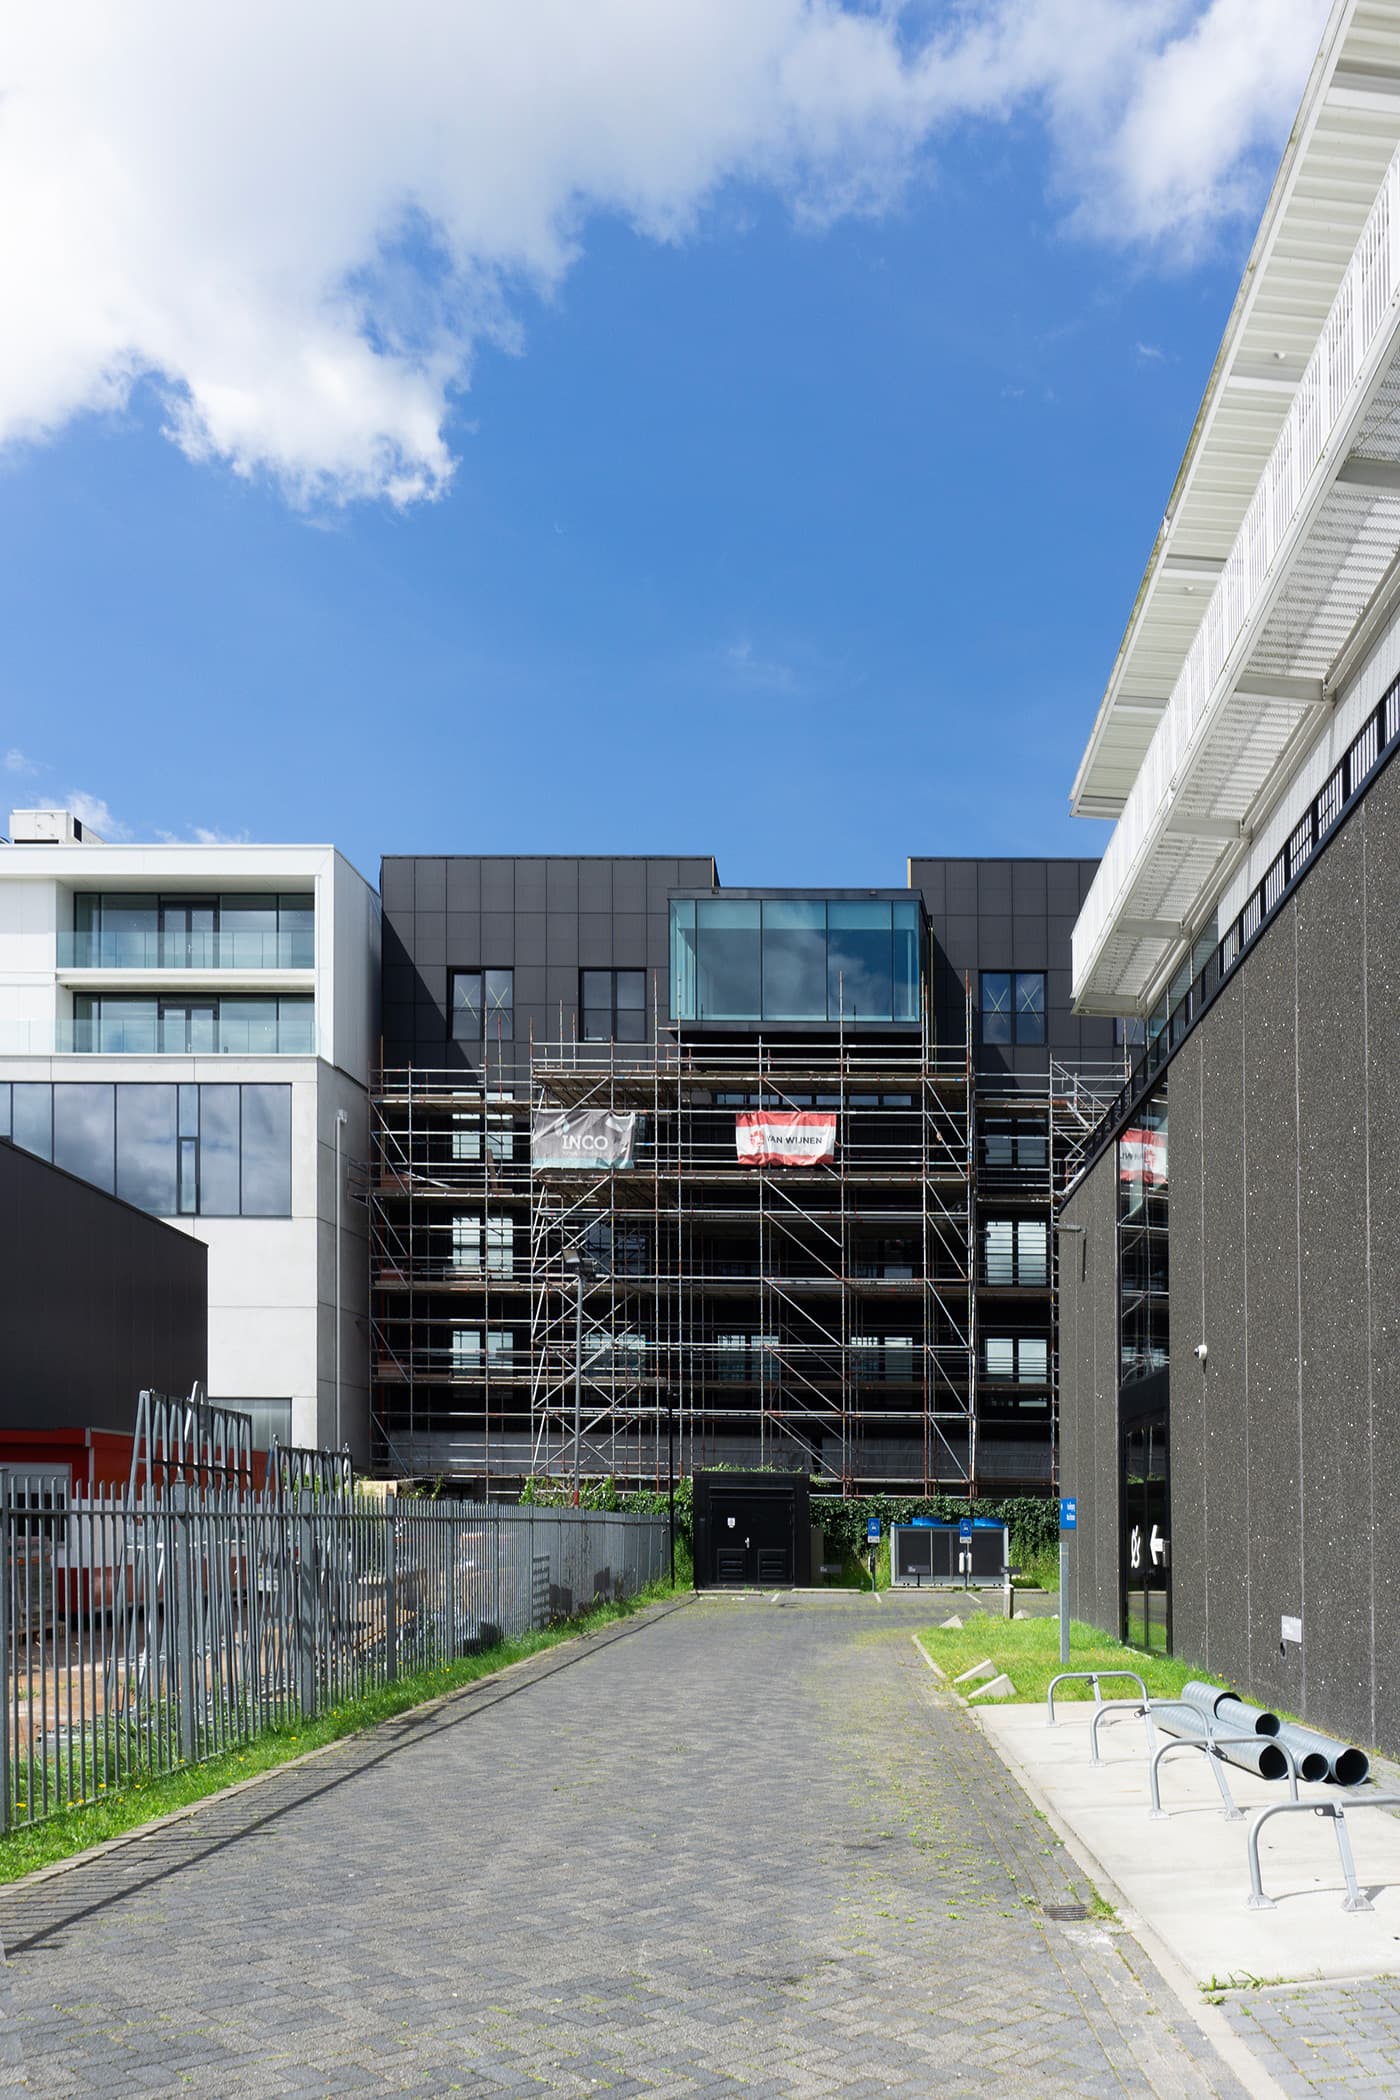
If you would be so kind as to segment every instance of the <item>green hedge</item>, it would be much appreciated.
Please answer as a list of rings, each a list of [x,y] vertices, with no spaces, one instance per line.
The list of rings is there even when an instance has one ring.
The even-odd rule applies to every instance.
[[[825,1533],[828,1549],[847,1559],[858,1559],[865,1553],[867,1519],[877,1516],[886,1532],[892,1523],[908,1523],[916,1516],[929,1516],[940,1522],[954,1522],[970,1514],[1008,1525],[1013,1563],[1024,1564],[1058,1545],[1058,1503],[1041,1495],[970,1500],[950,1495],[915,1497],[880,1495],[847,1498],[817,1494],[811,1500],[812,1519]],[[668,1507],[667,1491],[622,1491],[609,1479],[582,1484],[580,1505],[593,1510],[665,1515]],[[539,1506],[561,1506],[572,1502],[572,1488],[565,1482],[539,1477],[527,1482],[521,1501]],[[688,1475],[677,1480],[675,1492],[677,1538],[689,1553],[693,1547],[693,1480]]]
[[[925,1497],[874,1495],[849,1499],[832,1496],[813,1496],[811,1506],[813,1521],[822,1527],[829,1547],[846,1559],[862,1557],[866,1551],[866,1524],[870,1517],[879,1518],[885,1533],[891,1524],[905,1524],[922,1515],[944,1524],[970,1515],[1008,1525],[1012,1563],[1022,1566],[1058,1542],[1058,1503],[1052,1499],[1038,1496],[970,1499],[942,1494]]]

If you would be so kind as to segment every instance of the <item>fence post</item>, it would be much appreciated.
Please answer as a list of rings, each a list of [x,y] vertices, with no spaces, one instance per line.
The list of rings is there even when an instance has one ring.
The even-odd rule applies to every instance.
[[[314,1515],[306,1510],[307,1496],[304,1490],[300,1498],[302,1512],[297,1527],[296,1609],[299,1703],[302,1720],[312,1720],[316,1710],[316,1633],[318,1574],[316,1559],[317,1535]]]
[[[179,1483],[170,1487],[170,1519],[173,1529],[173,1576],[170,1603],[174,1618],[174,1643],[176,1716],[181,1759],[190,1764],[197,1759],[194,1562],[192,1531],[193,1518],[187,1487]]]
[[[398,1675],[398,1628],[396,1562],[397,1495],[391,1494],[384,1497],[384,1538],[383,1542],[384,1564],[385,1656],[386,1683],[396,1682]]]
[[[0,1831],[8,1831],[11,1826],[11,1772],[10,1755],[12,1691],[10,1656],[13,1587],[16,1573],[12,1534],[9,1471],[0,1468]]]

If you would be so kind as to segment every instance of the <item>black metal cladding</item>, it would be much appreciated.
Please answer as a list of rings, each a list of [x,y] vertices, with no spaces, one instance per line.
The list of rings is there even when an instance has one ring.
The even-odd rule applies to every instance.
[[[709,856],[386,858],[382,873],[384,920],[382,1062],[386,1073],[439,1073],[465,1096],[461,1116],[440,1100],[433,1129],[415,1126],[420,1172],[403,1172],[404,1126],[418,1113],[406,1096],[381,1111],[381,1128],[401,1157],[380,1207],[405,1219],[396,1252],[381,1259],[377,1273],[376,1406],[390,1464],[396,1422],[427,1438],[454,1437],[502,1477],[531,1467],[531,1367],[539,1354],[531,1326],[528,1134],[520,1107],[490,1109],[492,1092],[521,1094],[540,1044],[607,1044],[589,1021],[611,1007],[617,1060],[625,1066],[637,1036],[615,1027],[624,1003],[633,1032],[633,971],[645,973],[644,1045],[670,1040],[669,906],[672,896],[921,898],[927,921],[921,963],[934,1044],[963,1044],[968,986],[977,1005],[981,970],[1043,976],[1044,1041],[974,1042],[979,1190],[970,1243],[957,1265],[907,1237],[914,1182],[891,1192],[892,1219],[852,1223],[851,1258],[853,1377],[871,1392],[871,1422],[884,1440],[882,1484],[922,1486],[927,1457],[896,1417],[921,1403],[905,1371],[915,1345],[920,1278],[966,1293],[987,1222],[1008,1221],[1019,1250],[1036,1216],[1049,1221],[1049,1137],[1044,1104],[1052,1060],[1108,1064],[1114,1057],[1112,1021],[1081,1019],[1070,1011],[1070,933],[1097,864],[1088,860],[911,860],[904,888],[724,890]],[[985,1488],[1026,1489],[1050,1484],[1054,1335],[1049,1273],[1019,1274],[976,1319],[995,1360],[990,1373],[978,1353],[980,1481]],[[759,1311],[759,1266],[722,1202],[711,1200],[715,1244],[680,1347],[704,1368],[699,1405],[709,1462],[753,1463],[761,1451],[747,1424],[767,1326]],[[907,1076],[882,1082],[888,1130],[864,1101],[852,1144],[902,1145],[915,1108]],[[861,1055],[917,1056],[923,1018],[858,1028]],[[764,1045],[836,1046],[836,1023],[762,1025]],[[823,1303],[817,1265],[795,1241],[785,1255],[818,1319]],[[510,972],[510,1029],[491,1035],[488,972]],[[453,1032],[453,973],[472,973],[458,1011],[486,1016],[480,1041]],[[614,1246],[607,1255],[615,1276],[657,1265],[647,1247],[621,1261]],[[819,1076],[808,1072],[800,1105],[821,1108]],[[732,1115],[736,1100],[717,1095],[716,1112]],[[687,1044],[717,1032],[681,1029]],[[965,1185],[949,1201],[971,1208]],[[734,1024],[736,1040],[759,1031]]]
[[[0,1427],[31,1429],[77,1427],[129,1431],[134,1427],[138,1394],[143,1387],[184,1394],[207,1374],[207,1250],[203,1242],[4,1141],[0,1145]]]

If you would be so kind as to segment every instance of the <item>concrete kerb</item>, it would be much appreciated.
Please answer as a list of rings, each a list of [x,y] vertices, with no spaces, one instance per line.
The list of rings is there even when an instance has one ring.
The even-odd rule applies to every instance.
[[[0,1893],[31,1888],[116,1853],[208,1809],[230,1801],[292,1771],[318,1763],[349,1745],[408,1722],[424,1719],[533,1670],[541,1681],[591,1652],[650,1625],[696,1600],[695,1591],[651,1604],[613,1626],[581,1631],[532,1656],[524,1657],[367,1726],[350,1731],[310,1750],[204,1795],[194,1801],[76,1853],[0,1883]]]
[[[1287,2090],[1264,2069],[1218,2007],[1206,1999],[1174,1955],[1133,1907],[1105,1868],[1056,1812],[1050,1802],[1005,1748],[994,1731],[985,1727],[982,1713],[954,1690],[942,1668],[930,1657],[916,1634],[910,1634],[917,1652],[943,1690],[951,1692],[984,1735],[1000,1759],[1092,1886],[1112,1904],[1123,1928],[1145,1952],[1192,2020],[1254,2100],[1291,2100]]]

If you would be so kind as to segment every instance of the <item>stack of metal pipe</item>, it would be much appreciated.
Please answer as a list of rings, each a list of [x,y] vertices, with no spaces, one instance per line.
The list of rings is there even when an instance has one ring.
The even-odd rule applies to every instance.
[[[1282,1743],[1293,1753],[1300,1779],[1313,1782],[1328,1781],[1348,1788],[1360,1784],[1369,1774],[1369,1759],[1365,1752],[1243,1701],[1235,1692],[1199,1681],[1190,1681],[1183,1689],[1181,1706],[1164,1709],[1159,1716],[1162,1726],[1175,1735],[1203,1741],[1211,1735],[1254,1735],[1261,1741],[1258,1752],[1250,1743],[1222,1748],[1223,1757],[1270,1780],[1287,1776],[1287,1761],[1275,1750],[1271,1758],[1268,1754],[1269,1745]]]

